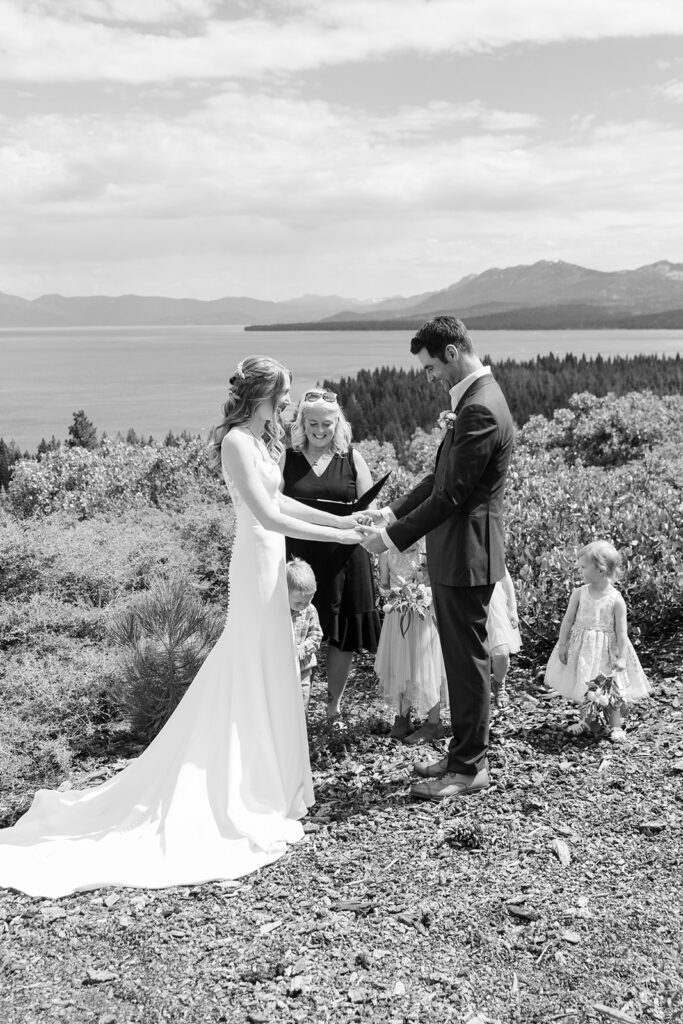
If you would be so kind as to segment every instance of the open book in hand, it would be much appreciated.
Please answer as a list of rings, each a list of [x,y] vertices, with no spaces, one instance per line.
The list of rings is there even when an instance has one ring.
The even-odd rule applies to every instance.
[[[347,502],[322,499],[298,499],[302,504],[337,515],[352,515],[368,508],[378,495],[391,474],[391,470],[367,490],[362,496],[351,502]]]

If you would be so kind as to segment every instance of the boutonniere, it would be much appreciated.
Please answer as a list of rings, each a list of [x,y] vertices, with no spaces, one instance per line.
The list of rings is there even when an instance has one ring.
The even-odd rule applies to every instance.
[[[438,428],[442,430],[448,430],[452,428],[456,420],[456,414],[453,412],[444,410],[438,415],[437,424]]]

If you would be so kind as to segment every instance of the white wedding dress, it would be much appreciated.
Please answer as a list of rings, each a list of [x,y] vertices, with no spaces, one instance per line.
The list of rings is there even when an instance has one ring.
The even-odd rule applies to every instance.
[[[229,571],[230,595],[226,628],[169,721],[145,751],[116,776],[96,788],[66,792],[39,790],[28,812],[13,827],[0,831],[0,887],[17,889],[34,896],[53,897],[109,885],[155,888],[237,878],[277,859],[304,834],[299,820],[314,801],[305,721],[286,586],[284,536],[265,530],[242,502],[230,480],[225,477],[236,509],[237,527]],[[253,472],[260,475],[274,504],[278,503],[280,472],[260,441],[253,440]]]

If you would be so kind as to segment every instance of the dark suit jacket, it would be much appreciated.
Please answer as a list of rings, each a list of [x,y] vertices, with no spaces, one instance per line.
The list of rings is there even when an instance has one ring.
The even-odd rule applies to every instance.
[[[407,495],[390,506],[399,521],[388,527],[388,535],[400,550],[404,550],[421,537],[426,535],[427,561],[432,582],[458,587],[480,586],[495,583],[505,575],[503,495],[513,442],[513,424],[507,404],[499,386],[489,373],[474,381],[457,406],[455,425],[447,431],[437,454],[435,470],[429,474]]]

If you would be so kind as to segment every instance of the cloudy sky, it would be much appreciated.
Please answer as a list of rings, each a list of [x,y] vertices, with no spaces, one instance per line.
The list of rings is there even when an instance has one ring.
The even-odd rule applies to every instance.
[[[315,292],[367,298],[434,290],[488,268],[559,258],[603,270],[628,268],[663,259],[683,262],[683,3],[674,0],[315,0],[0,0],[0,290],[30,298],[50,291],[71,295],[136,293],[211,298],[234,294],[278,300]]]

